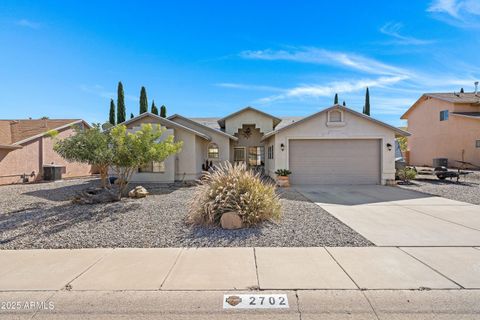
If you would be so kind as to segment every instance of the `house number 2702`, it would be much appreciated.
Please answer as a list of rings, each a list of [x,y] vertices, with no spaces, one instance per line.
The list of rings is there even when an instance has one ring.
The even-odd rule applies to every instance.
[[[275,308],[289,308],[288,302],[288,298],[286,294],[225,294],[223,300],[223,309],[253,309],[260,308],[258,309]]]

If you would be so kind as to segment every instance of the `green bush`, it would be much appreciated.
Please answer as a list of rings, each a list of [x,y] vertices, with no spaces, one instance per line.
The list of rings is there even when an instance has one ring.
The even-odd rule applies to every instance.
[[[275,171],[275,174],[279,176],[287,176],[291,174],[292,172],[290,170],[286,169],[279,169]]]
[[[237,213],[241,218],[244,226],[251,226],[266,220],[278,220],[281,215],[281,206],[273,184],[264,182],[260,178],[259,174],[255,174],[251,171],[246,169],[245,164],[233,165],[228,162],[216,166],[212,172],[206,172],[201,181],[190,204],[188,222],[199,225],[220,225],[220,219],[223,213],[232,211]]]
[[[403,182],[408,182],[411,180],[415,179],[417,173],[415,169],[413,168],[405,167],[405,168],[398,170],[397,174],[400,180],[405,181]]]

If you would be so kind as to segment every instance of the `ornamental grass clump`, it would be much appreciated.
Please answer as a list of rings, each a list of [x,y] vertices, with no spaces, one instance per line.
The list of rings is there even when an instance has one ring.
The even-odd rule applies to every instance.
[[[200,181],[200,185],[197,190],[190,204],[189,215],[188,219],[190,223],[202,225],[220,225],[220,220],[223,214],[227,212],[236,212],[240,217],[244,226],[251,226],[266,220],[278,220],[281,215],[281,206],[273,184],[265,182],[261,180],[259,174],[255,174],[251,171],[246,169],[245,164],[233,165],[228,162],[216,166],[212,172],[206,172]]]

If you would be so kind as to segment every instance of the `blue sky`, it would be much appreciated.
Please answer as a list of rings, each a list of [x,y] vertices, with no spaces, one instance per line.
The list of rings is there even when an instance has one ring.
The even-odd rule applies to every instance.
[[[104,122],[108,117],[109,100],[116,97],[116,87],[119,80],[123,82],[126,94],[127,114],[138,114],[140,86],[146,86],[149,102],[154,98],[157,105],[166,104],[169,114],[177,113],[187,116],[224,116],[248,104],[275,115],[307,115],[331,105],[335,91],[353,109],[362,110],[365,87],[370,86],[372,116],[395,125],[401,125],[400,115],[424,92],[464,90],[473,92],[473,82],[480,78],[480,0],[389,1],[174,1],[19,1],[2,0],[0,6],[0,118],[22,118],[48,116],[52,118],[83,118],[90,122]]]

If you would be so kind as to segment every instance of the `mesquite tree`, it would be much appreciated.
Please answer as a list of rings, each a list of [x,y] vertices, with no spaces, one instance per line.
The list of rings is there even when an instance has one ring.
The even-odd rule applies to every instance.
[[[129,182],[134,172],[140,167],[151,162],[162,162],[169,156],[177,153],[181,150],[182,142],[175,142],[172,134],[161,141],[159,141],[165,130],[160,127],[160,125],[143,124],[140,130],[133,132],[127,132],[126,126],[122,125],[114,127],[109,131],[110,141],[110,146],[113,153],[112,168],[115,172],[118,178],[118,198],[120,199],[125,192]]]
[[[99,124],[94,124],[92,128],[76,128],[76,133],[68,138],[56,141],[53,148],[60,156],[69,161],[73,161],[77,162],[86,163],[95,167],[99,170],[101,179],[101,184],[104,188],[108,186],[108,169],[112,162],[113,157],[113,153],[109,146],[110,142],[110,137],[107,131],[102,131]]]

